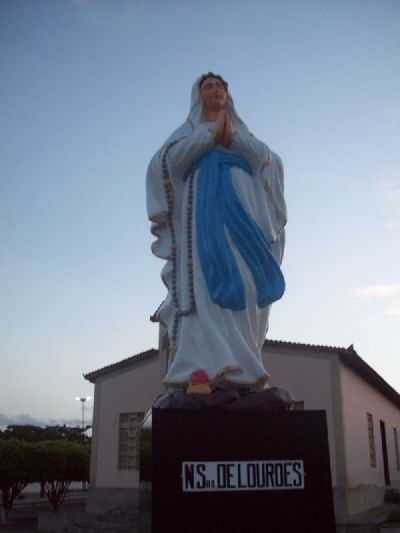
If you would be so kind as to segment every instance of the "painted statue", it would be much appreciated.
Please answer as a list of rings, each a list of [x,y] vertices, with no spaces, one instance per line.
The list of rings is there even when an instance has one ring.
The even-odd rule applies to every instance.
[[[234,386],[247,386],[253,390],[264,389],[269,376],[263,364],[261,352],[266,335],[271,304],[283,296],[285,283],[280,267],[285,240],[286,209],[283,192],[283,168],[280,158],[250,132],[237,113],[226,81],[219,75],[209,73],[200,77],[193,86],[190,112],[186,121],[168,139],[151,161],[147,175],[147,208],[156,240],[152,246],[153,253],[166,261],[161,277],[169,292],[154,315],[168,332],[169,360],[164,382],[168,388],[211,385],[221,380]]]

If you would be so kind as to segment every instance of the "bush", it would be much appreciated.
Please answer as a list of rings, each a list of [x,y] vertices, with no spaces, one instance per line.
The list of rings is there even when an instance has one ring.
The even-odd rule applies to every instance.
[[[90,455],[88,447],[84,445],[71,442],[61,441],[47,441],[34,444],[34,465],[32,474],[35,480],[43,484],[45,493],[54,510],[62,503],[68,490],[69,486],[72,481],[89,481],[89,459]]]
[[[31,480],[29,473],[31,457],[31,445],[22,441],[14,440],[9,440],[5,441],[0,441],[0,485],[2,504],[6,518],[13,506],[14,501]]]
[[[13,503],[28,483],[39,482],[43,486],[48,499],[54,510],[63,502],[69,486],[72,481],[89,481],[89,459],[90,453],[87,445],[66,441],[27,442],[15,440],[0,440],[0,488],[2,495],[2,502],[6,517],[12,508]]]

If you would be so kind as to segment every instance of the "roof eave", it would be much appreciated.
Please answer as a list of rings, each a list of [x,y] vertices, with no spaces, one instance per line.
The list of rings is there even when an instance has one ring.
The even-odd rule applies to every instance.
[[[146,351],[132,356],[125,359],[116,363],[109,365],[88,373],[83,374],[84,379],[94,384],[98,378],[130,367],[135,366],[140,362],[155,357],[159,352],[153,348]]]

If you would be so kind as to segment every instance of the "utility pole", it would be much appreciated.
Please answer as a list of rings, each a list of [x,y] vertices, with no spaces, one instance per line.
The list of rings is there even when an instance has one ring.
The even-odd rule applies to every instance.
[[[76,397],[76,400],[81,402],[81,417],[82,417],[81,421],[82,435],[82,443],[84,443],[85,431],[85,403],[91,399],[91,398],[92,397],[89,396],[85,397]],[[86,481],[82,481],[82,490],[86,490]]]

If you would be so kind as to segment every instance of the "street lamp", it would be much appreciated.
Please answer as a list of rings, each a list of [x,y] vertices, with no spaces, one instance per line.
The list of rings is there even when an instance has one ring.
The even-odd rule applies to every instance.
[[[86,401],[88,401],[92,398],[89,396],[85,397],[76,397],[76,400],[81,402],[82,412],[82,438],[84,437],[85,425],[85,419],[84,421],[85,413],[85,405]]]
[[[85,403],[91,399],[91,398],[92,397],[89,396],[85,397],[76,397],[76,400],[81,402],[82,412],[82,441],[84,442],[85,421],[84,416],[85,418]],[[86,490],[86,481],[82,481],[82,490]]]

